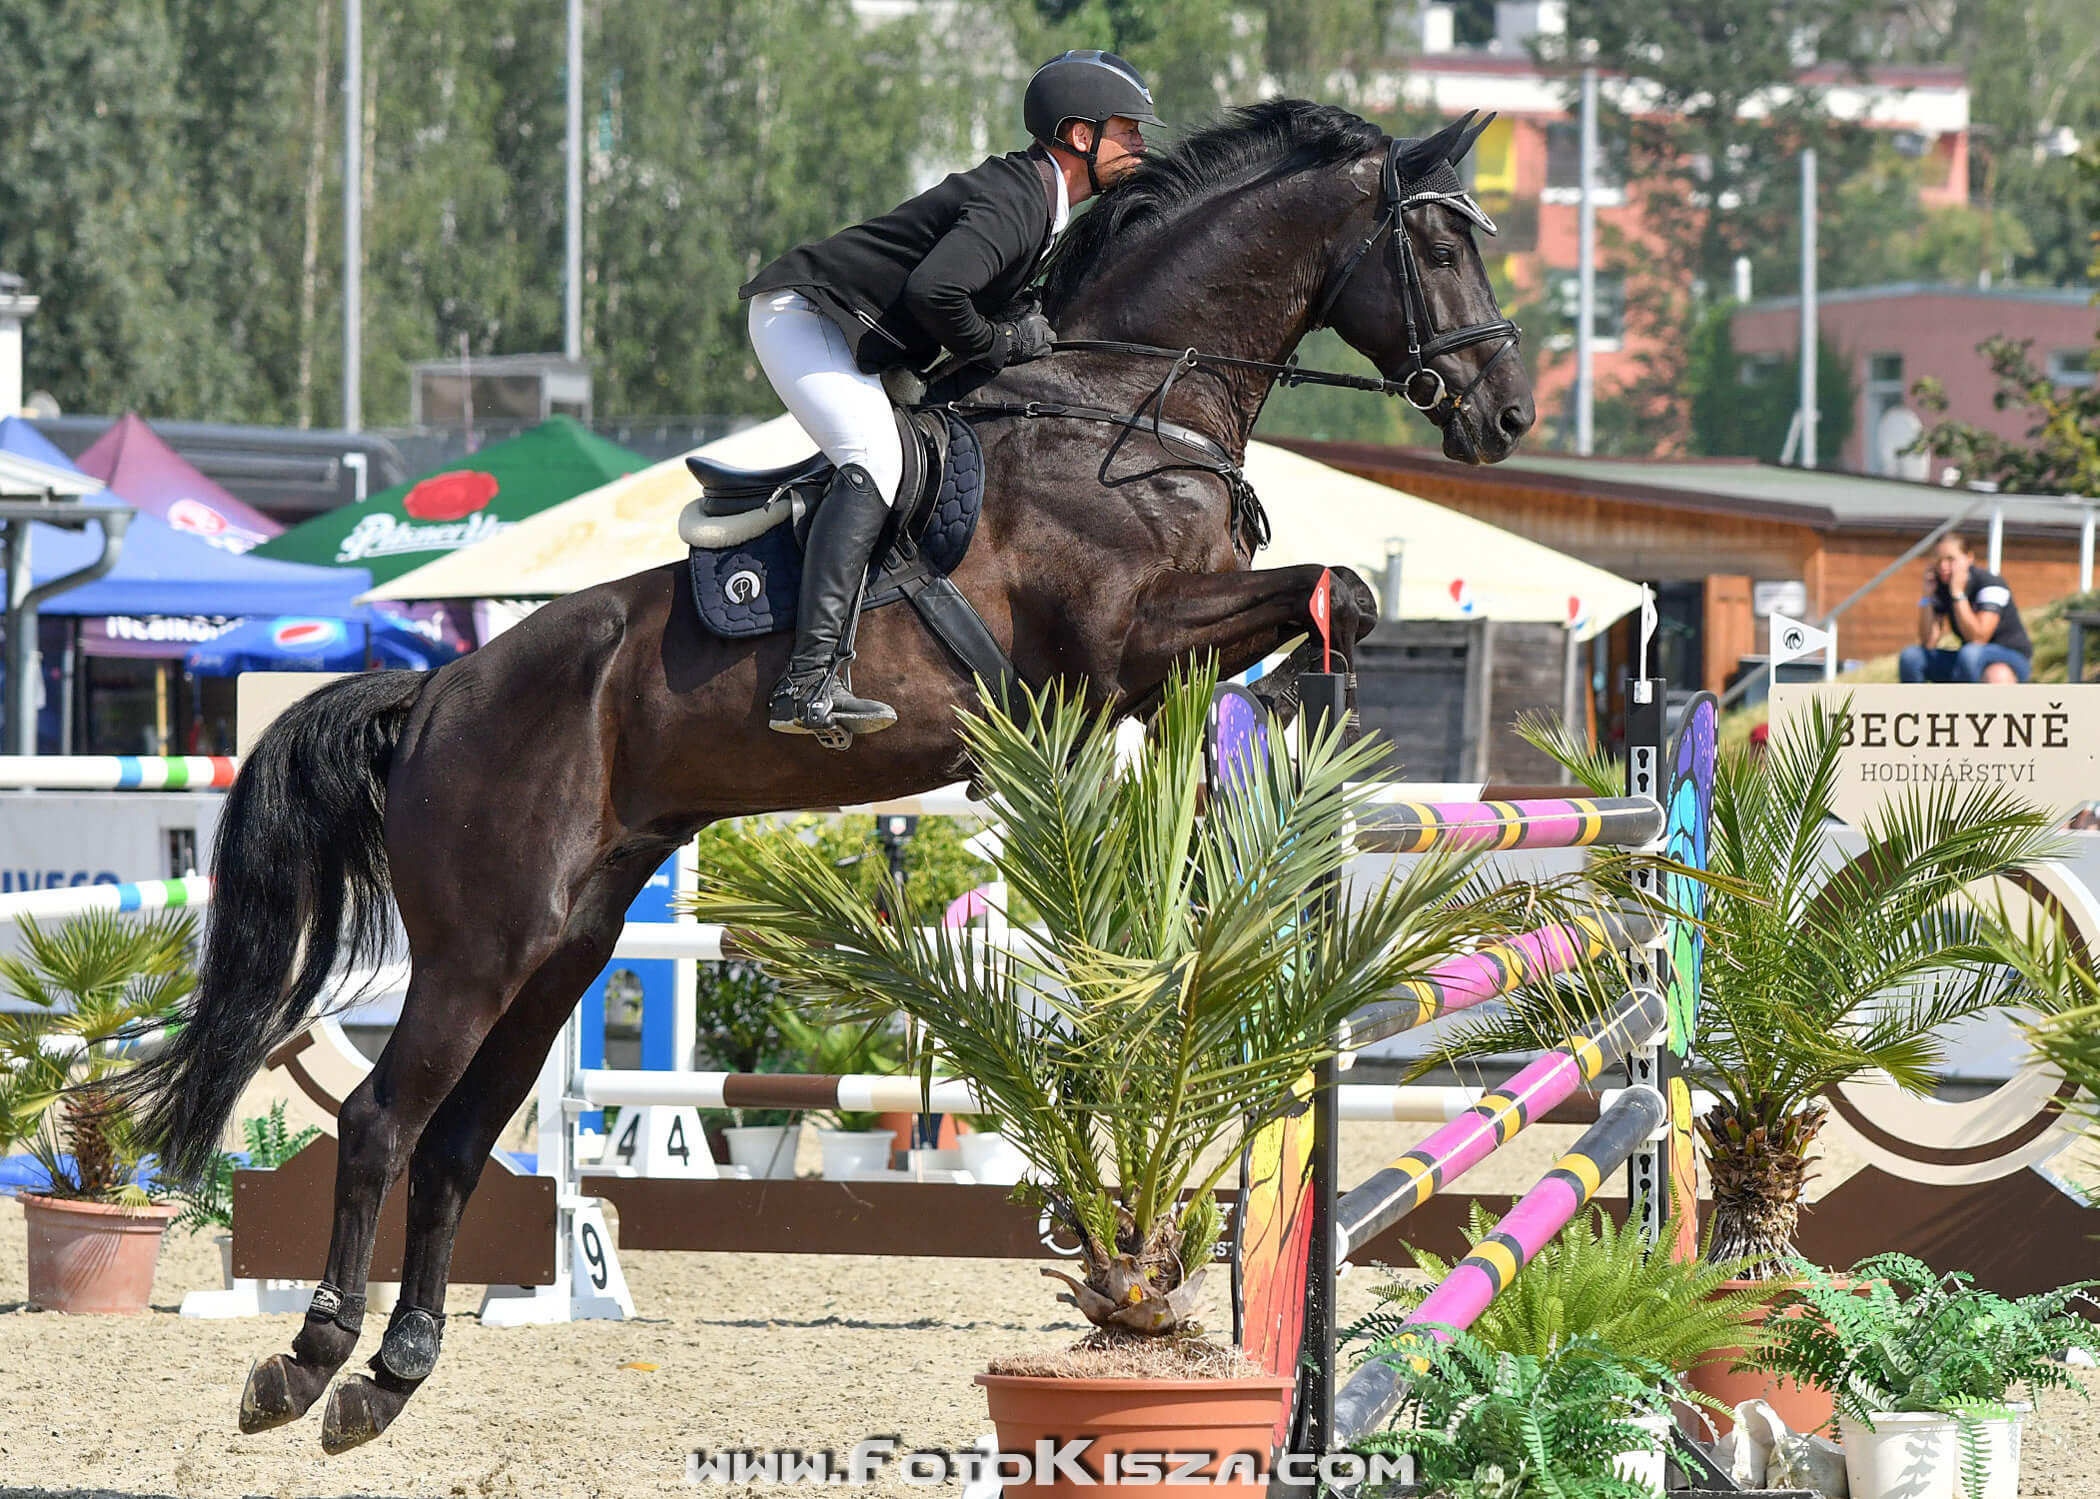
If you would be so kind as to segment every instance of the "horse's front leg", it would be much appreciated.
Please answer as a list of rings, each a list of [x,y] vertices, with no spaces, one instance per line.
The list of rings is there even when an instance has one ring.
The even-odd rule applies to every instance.
[[[1333,643],[1337,670],[1347,670],[1355,647],[1376,623],[1376,596],[1367,584],[1350,569],[1304,565],[1278,569],[1222,573],[1164,573],[1150,580],[1137,594],[1121,661],[1120,684],[1127,700],[1140,700],[1162,681],[1173,664],[1203,653],[1217,654],[1221,675],[1230,676],[1246,669],[1296,636],[1321,633],[1312,613],[1312,598],[1323,570],[1331,573],[1328,632]]]

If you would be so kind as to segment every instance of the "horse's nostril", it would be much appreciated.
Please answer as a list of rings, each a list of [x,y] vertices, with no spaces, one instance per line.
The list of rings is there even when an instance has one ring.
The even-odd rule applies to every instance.
[[[1533,424],[1532,414],[1523,403],[1514,403],[1503,408],[1498,417],[1498,428],[1512,440],[1520,438]]]

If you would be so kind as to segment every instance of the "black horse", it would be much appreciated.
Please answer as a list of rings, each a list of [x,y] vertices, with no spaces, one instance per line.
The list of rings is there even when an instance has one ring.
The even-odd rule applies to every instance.
[[[267,1053],[304,1025],[338,965],[373,960],[397,903],[414,963],[399,1023],[373,1070],[342,1107],[332,1240],[323,1283],[291,1348],[250,1371],[239,1419],[249,1433],[296,1420],[325,1392],[357,1342],[378,1209],[404,1166],[410,1175],[401,1297],[371,1371],[337,1384],[324,1415],[323,1446],[338,1452],[381,1433],[436,1361],[454,1229],[500,1130],[522,1102],[565,1019],[609,956],[630,902],[668,855],[710,821],[745,814],[913,795],[963,774],[953,722],[976,690],[910,609],[880,609],[862,621],[857,668],[863,688],[899,707],[900,724],[841,753],[767,731],[766,694],[790,647],[787,634],[729,643],[702,630],[681,567],[665,566],[563,598],[442,671],[367,673],[319,690],[284,713],[253,748],[230,794],[214,856],[215,910],[187,1023],[132,1084],[168,1170],[194,1179],[209,1163],[239,1093]],[[1280,99],[1239,111],[1146,163],[1070,228],[1045,285],[1046,310],[1065,338],[1157,347],[1067,350],[998,378],[972,399],[1156,412],[1211,439],[1237,463],[1282,362],[1312,327],[1331,324],[1442,430],[1445,453],[1467,463],[1502,459],[1534,420],[1529,387],[1470,233],[1485,222],[1451,170],[1478,132],[1463,120],[1426,139],[1400,142],[1336,108]],[[1180,658],[1211,651],[1234,673],[1309,630],[1316,566],[1251,572],[1231,476],[1195,466],[1107,486],[1097,476],[1115,428],[1096,420],[979,412],[988,488],[976,541],[954,576],[1026,682],[1068,679],[1097,703],[1137,710]],[[1353,572],[1334,570],[1332,638],[1344,659],[1375,619],[1374,594]],[[1140,470],[1170,461],[1149,429],[1127,438],[1116,461]]]

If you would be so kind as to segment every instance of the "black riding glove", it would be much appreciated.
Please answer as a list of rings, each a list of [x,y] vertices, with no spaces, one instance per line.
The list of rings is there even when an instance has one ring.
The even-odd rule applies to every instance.
[[[1038,311],[1030,311],[1014,321],[1000,325],[1006,339],[1006,355],[1004,363],[1008,367],[1037,359],[1049,353],[1056,336],[1047,319]]]

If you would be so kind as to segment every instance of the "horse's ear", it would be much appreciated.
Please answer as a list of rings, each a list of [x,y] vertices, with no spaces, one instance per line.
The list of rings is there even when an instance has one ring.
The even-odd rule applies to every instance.
[[[1497,118],[1497,112],[1491,112],[1464,130],[1448,159],[1453,166],[1458,165],[1470,152],[1479,137]]]
[[[1469,145],[1468,130],[1478,113],[1476,109],[1452,121],[1432,135],[1407,142],[1398,162],[1403,180],[1417,180],[1441,163],[1458,161],[1463,155],[1462,139]]]

